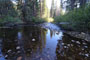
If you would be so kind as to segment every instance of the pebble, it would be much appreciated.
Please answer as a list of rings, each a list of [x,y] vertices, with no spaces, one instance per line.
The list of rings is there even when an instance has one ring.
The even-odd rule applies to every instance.
[[[40,60],[43,60],[43,58],[40,58]]]
[[[5,55],[5,58],[9,57],[7,56],[9,55]]]
[[[66,45],[69,47],[70,47],[70,44]]]
[[[16,49],[20,49],[20,46],[17,46]]]
[[[81,51],[79,54],[80,55],[82,55]]]
[[[89,54],[85,54],[86,57],[89,57]]]
[[[83,43],[83,45],[86,45],[86,43]]]
[[[86,48],[88,48],[88,46],[83,46]]]
[[[37,40],[33,39],[32,39],[33,42]]]
[[[13,50],[8,50],[8,53],[12,51]]]
[[[73,46],[73,44],[70,45]]]
[[[65,45],[63,42],[62,45]]]
[[[75,40],[70,40],[73,42],[75,42]]]
[[[17,53],[21,53],[21,51],[17,51]]]
[[[84,50],[84,48],[81,49]]]
[[[76,41],[77,44],[82,44],[78,41]]]
[[[22,56],[21,56],[16,59],[18,60],[22,60]]]
[[[69,48],[66,46],[64,46],[64,48]]]
[[[49,58],[50,58],[50,55],[46,56]]]
[[[80,33],[83,35],[85,35],[85,33],[83,32]]]

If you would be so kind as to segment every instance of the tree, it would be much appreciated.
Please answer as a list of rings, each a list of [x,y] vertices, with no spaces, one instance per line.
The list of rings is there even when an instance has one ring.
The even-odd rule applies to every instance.
[[[51,17],[54,17],[55,13],[55,9],[54,0],[52,0],[52,3],[50,13]]]
[[[17,12],[13,6],[13,2],[12,4],[11,0],[0,0],[0,22],[6,22],[7,21],[8,22],[14,20],[14,18],[18,17],[17,16]]]
[[[23,21],[27,23],[27,22],[31,22],[33,18],[33,17],[37,17],[38,16],[39,6],[37,0],[26,0],[24,1],[26,2],[22,3],[23,0],[18,0],[18,5],[19,9],[21,12],[21,14],[20,14]]]

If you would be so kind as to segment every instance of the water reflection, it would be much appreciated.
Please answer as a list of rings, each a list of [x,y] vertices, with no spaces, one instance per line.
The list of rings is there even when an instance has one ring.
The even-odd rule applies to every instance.
[[[1,49],[0,54],[0,60],[55,60],[56,55],[55,50],[56,52],[56,48],[58,41],[58,40],[62,40],[62,32],[51,30],[47,29],[34,26],[24,26],[26,27],[14,28],[4,29],[0,29],[0,51]]]
[[[61,41],[58,42],[56,52],[57,56],[57,60],[90,60],[90,43],[84,40],[78,39],[70,36],[66,34],[64,34],[63,38],[63,42]],[[61,44],[62,44],[62,45],[61,46]]]
[[[42,28],[35,26],[26,26],[18,28],[0,29],[0,60],[90,60],[90,43],[84,40],[79,39],[75,38],[72,37],[66,34],[63,34],[62,31],[58,31],[49,29]]]

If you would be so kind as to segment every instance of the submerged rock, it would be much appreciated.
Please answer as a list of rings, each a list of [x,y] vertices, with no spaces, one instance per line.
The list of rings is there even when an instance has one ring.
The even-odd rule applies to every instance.
[[[70,44],[67,44],[68,47],[70,47]]]
[[[82,44],[78,41],[76,41],[77,44]]]
[[[8,58],[8,55],[5,55],[5,58]]]
[[[88,44],[84,42],[81,44],[86,45]]]
[[[86,57],[89,57],[89,54],[85,54]]]
[[[70,40],[73,42],[75,42],[75,40]]]
[[[21,56],[16,59],[18,60],[22,60],[22,56]]]
[[[84,46],[84,48],[88,48],[88,46]]]
[[[62,45],[65,45],[65,43],[62,43]]]
[[[17,50],[20,49],[20,46],[17,46],[16,48]]]
[[[8,50],[8,54],[9,53],[13,50]]]
[[[64,48],[67,48],[65,45]]]
[[[34,42],[37,40],[33,39],[31,40]]]

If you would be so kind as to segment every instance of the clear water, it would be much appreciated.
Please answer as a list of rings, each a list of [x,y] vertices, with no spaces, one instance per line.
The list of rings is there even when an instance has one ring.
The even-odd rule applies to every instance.
[[[0,60],[90,60],[90,43],[85,41],[86,40],[83,40],[75,38],[63,33],[62,30],[61,30],[57,27],[53,26],[49,28],[44,27],[32,26],[22,26],[24,27],[14,28],[6,28],[6,29],[4,28],[0,29]],[[55,27],[55,29],[52,28]]]

